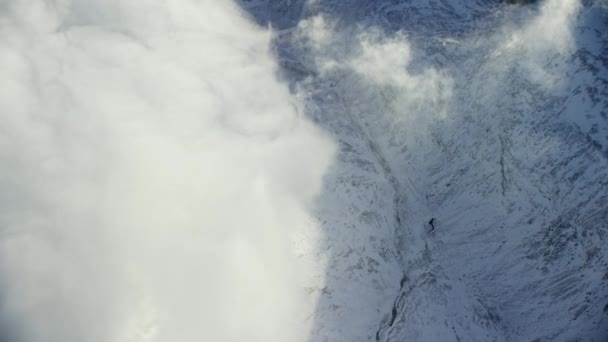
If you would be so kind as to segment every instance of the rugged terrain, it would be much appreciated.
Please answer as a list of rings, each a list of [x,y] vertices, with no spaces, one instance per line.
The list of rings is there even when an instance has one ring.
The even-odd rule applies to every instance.
[[[324,229],[323,256],[327,257],[326,286],[309,290],[319,295],[311,341],[605,341],[608,337],[608,39],[608,10],[602,1],[562,1],[550,0],[514,5],[495,0],[337,1],[241,1],[241,5],[262,25],[271,25],[275,31],[275,52],[281,64],[281,76],[291,84],[293,92],[306,99],[306,113],[339,143],[339,156],[325,179],[325,187],[316,204],[316,214]]]

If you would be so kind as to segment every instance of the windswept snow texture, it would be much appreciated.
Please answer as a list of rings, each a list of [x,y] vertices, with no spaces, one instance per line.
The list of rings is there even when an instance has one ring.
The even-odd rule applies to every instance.
[[[313,290],[320,294],[311,341],[608,341],[608,12],[605,1],[549,0],[513,5],[497,0],[402,0],[380,1],[356,0],[276,1],[242,2],[259,23],[276,28],[275,52],[294,91],[305,98],[311,119],[333,135],[340,148],[337,162],[330,170],[315,212],[325,231],[323,244],[328,260],[325,286]]]

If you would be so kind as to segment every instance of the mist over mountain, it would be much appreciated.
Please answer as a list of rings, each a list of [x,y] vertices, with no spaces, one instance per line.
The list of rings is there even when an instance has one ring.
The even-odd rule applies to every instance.
[[[607,14],[603,2],[555,1],[524,2],[480,1],[360,1],[272,2],[249,3],[246,7],[259,23],[276,27],[275,52],[293,89],[307,99],[313,121],[330,132],[340,147],[336,163],[326,176],[326,187],[318,201],[318,215],[322,219],[329,260],[315,319],[313,341],[604,341],[607,337],[607,295],[606,230],[608,222],[607,162],[608,150]]]
[[[608,337],[608,6],[605,0],[389,0],[165,0],[53,0],[43,1],[9,0],[0,3],[0,237],[0,342],[262,341],[266,342],[453,341],[607,341]]]

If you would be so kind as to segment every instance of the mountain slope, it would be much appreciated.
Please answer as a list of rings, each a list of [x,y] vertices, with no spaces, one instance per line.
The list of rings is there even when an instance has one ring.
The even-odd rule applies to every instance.
[[[318,216],[325,230],[326,284],[319,296],[312,341],[523,341],[601,341],[608,337],[608,286],[608,257],[605,250],[608,227],[608,13],[600,2],[548,1],[524,6],[511,6],[495,1],[341,1],[321,0],[309,5],[293,1],[270,2],[256,6],[266,22],[290,12],[291,22],[280,21],[276,45],[285,76],[297,92],[308,99],[310,115],[340,143],[341,151],[318,202]]]

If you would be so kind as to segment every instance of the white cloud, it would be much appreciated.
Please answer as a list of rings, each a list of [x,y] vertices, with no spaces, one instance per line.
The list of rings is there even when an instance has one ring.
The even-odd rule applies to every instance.
[[[308,209],[318,191],[334,150],[333,143],[299,113],[300,106],[274,77],[275,64],[267,52],[270,35],[247,22],[231,2],[177,0],[128,2],[92,0],[60,0],[40,2],[10,0],[0,16],[0,68],[2,72],[0,102],[0,266],[0,337],[12,342],[133,341],[304,341],[308,330],[303,319],[315,300],[302,295],[301,288],[318,271],[319,263],[302,261],[294,247],[314,249],[315,224]],[[308,241],[294,241],[296,236],[307,236]]]
[[[448,114],[448,104],[452,96],[453,81],[450,75],[436,68],[428,67],[412,72],[412,46],[404,32],[389,34],[378,28],[351,27],[338,29],[331,19],[321,16],[315,16],[304,21],[299,25],[296,37],[298,44],[311,54],[315,71],[323,77],[329,79],[334,78],[343,80],[344,92],[352,95],[363,103],[377,104],[380,97],[382,104],[375,109],[382,111],[381,107],[386,107],[391,122],[416,126],[425,129],[432,121],[445,119]]]
[[[547,61],[556,56],[565,56],[574,49],[576,44],[572,31],[578,14],[581,8],[580,0],[547,0],[542,3],[539,14],[521,27],[506,26],[503,30],[502,42],[496,51],[496,55],[504,56],[496,64],[504,63],[510,65],[515,65],[525,71],[530,79],[539,84],[551,87],[556,84],[560,71],[552,70],[551,65],[547,65]]]
[[[425,116],[424,121],[439,118],[444,118],[447,114],[447,104],[452,94],[452,81],[449,76],[434,68],[427,68],[417,74],[409,70],[412,61],[410,44],[402,33],[392,37],[387,37],[380,32],[374,30],[363,33],[359,36],[361,51],[350,63],[352,69],[357,73],[377,85],[389,87],[384,95],[391,102],[395,102],[392,106],[399,114],[394,119],[401,121],[405,120],[411,123],[415,118],[420,124]]]

